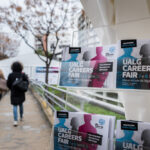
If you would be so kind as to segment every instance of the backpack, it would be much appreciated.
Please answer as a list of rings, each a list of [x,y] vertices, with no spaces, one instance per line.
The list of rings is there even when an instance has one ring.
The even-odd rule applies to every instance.
[[[24,81],[22,77],[20,78],[18,78],[13,82],[12,87],[15,89],[22,91],[22,92],[26,92],[28,89],[28,81]]]
[[[0,79],[0,91],[7,91],[8,89],[6,84],[6,80],[5,80],[1,78]]]

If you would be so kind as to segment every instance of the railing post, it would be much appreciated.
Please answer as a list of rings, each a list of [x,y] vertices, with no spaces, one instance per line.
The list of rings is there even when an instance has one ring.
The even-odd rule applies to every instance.
[[[117,96],[118,104],[117,105],[122,107],[121,103],[120,102],[120,98],[118,93],[117,92]]]
[[[85,101],[81,100],[80,104],[80,108],[83,112],[84,111],[84,107]]]
[[[55,103],[53,102],[49,99],[50,100],[50,104],[54,107],[55,107]],[[54,93],[54,89],[51,88],[52,92],[50,93]],[[48,86],[46,84],[47,88],[46,90],[48,90]]]
[[[84,110],[84,108],[85,102],[82,98],[80,101],[80,108],[83,112]],[[77,90],[77,93],[81,94],[83,93],[79,90]]]
[[[106,97],[107,97],[107,92],[103,91],[103,96]],[[106,102],[108,102],[104,99],[103,97],[103,101]]]
[[[65,103],[65,108],[67,111],[67,104],[68,94],[66,92]],[[65,89],[68,91],[68,88]]]

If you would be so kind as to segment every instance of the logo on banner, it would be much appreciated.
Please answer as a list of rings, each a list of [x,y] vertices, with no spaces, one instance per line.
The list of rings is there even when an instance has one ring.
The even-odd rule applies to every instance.
[[[103,129],[104,123],[105,125],[105,120],[104,119],[100,119],[98,123],[95,124],[95,128]]]

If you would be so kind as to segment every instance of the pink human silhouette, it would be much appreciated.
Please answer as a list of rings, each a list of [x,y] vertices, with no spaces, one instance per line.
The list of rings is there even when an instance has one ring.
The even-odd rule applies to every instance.
[[[107,58],[106,57],[102,55],[102,52],[103,48],[101,47],[96,47],[96,55],[95,57],[91,59],[91,66],[93,67],[93,71],[91,79],[88,86],[91,87],[103,87],[105,81],[108,75],[108,72],[100,72],[98,71],[99,65],[100,63],[104,63],[107,62]]]
[[[95,128],[91,125],[91,121],[92,117],[90,114],[84,114],[84,121],[85,123],[79,127],[79,133],[82,137],[82,144],[86,146],[86,148],[81,148],[81,150],[96,150],[97,148],[97,144],[90,144],[87,142],[86,141],[87,133],[91,133],[96,134],[97,133],[96,128]]]

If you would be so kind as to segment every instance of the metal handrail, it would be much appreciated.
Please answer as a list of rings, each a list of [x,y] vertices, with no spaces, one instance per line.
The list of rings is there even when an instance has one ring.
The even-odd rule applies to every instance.
[[[99,94],[97,94],[93,92],[87,91],[83,91],[84,93],[89,95],[93,96],[104,99],[108,101],[117,102],[118,103],[122,103],[122,102],[115,98],[110,97]]]
[[[84,104],[84,102],[88,102],[92,104],[96,105],[109,110],[117,113],[120,114],[124,115],[125,113],[125,111],[123,107],[119,106],[106,102],[95,99],[88,96],[83,96],[85,95],[78,94],[74,92],[69,91],[61,88],[55,87],[51,85],[46,84],[46,83],[34,81],[35,80],[31,80],[31,84],[35,84],[33,85],[38,86],[42,88],[44,93],[48,94],[47,95],[47,99],[48,98],[54,103],[60,107],[61,109],[66,110],[66,107],[65,107],[61,104],[65,104],[63,105],[70,107],[72,110],[77,111],[83,111],[83,109],[80,109],[75,106],[72,104],[66,101],[65,99],[61,98],[53,93],[47,90],[49,88],[50,88],[57,91],[62,92],[66,94],[74,97],[78,99],[81,103],[81,105],[85,105]],[[100,97],[104,99],[104,98],[109,101],[119,102],[117,101],[119,100],[112,98],[101,95],[98,96]],[[97,96],[99,95],[97,94],[93,93],[93,96]],[[90,92],[90,95],[92,95],[92,92]],[[81,108],[85,108],[82,106],[81,106]],[[56,101],[57,99],[57,103]],[[121,103],[120,101],[119,103]]]
[[[43,96],[44,98],[44,96],[47,97],[54,103],[64,110],[66,110],[65,107],[64,107],[54,100],[55,99],[61,103],[62,103],[69,107],[73,110],[79,112],[79,111],[82,112],[84,111],[67,102],[63,99],[54,94],[50,92],[42,86],[47,84],[40,82],[39,84],[37,81],[31,80],[30,84],[31,83],[33,85],[37,86],[41,88],[44,94]],[[48,102],[47,100],[46,102]],[[47,96],[48,95],[50,96]]]

